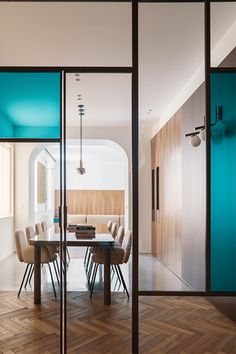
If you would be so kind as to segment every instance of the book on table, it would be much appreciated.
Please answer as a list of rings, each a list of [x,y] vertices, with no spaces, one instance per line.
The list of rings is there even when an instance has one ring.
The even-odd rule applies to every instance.
[[[82,239],[91,238],[89,239],[95,238],[95,227],[93,225],[81,224],[76,226],[75,234],[77,238],[84,238]]]

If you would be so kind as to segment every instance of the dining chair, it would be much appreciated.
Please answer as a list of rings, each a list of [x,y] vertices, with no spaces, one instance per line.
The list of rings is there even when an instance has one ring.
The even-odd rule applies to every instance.
[[[48,229],[48,225],[46,221],[42,221],[41,223],[42,229],[44,232]]]
[[[96,250],[94,247],[90,247],[89,249],[89,253],[86,264],[85,269],[87,273],[88,282],[90,285],[90,279],[92,275],[93,271],[94,264],[91,260],[92,255],[94,254]],[[115,238],[115,247],[121,247],[122,245],[123,240],[124,236],[124,227],[122,226],[120,226],[118,230],[117,234]],[[117,273],[116,270],[112,264],[112,271]],[[117,274],[119,280],[121,281],[119,274]],[[115,228],[118,226],[114,227]]]
[[[27,226],[26,229],[26,237],[28,245],[30,245],[29,240],[35,236],[36,236],[36,233],[33,227],[31,226]],[[57,256],[55,260],[53,263],[54,268],[58,284],[60,283],[60,277],[59,266]],[[58,253],[58,248],[55,246],[49,246],[45,247],[47,248],[52,258],[54,257],[54,255]],[[29,282],[31,281],[34,270],[34,266],[33,265],[28,281]],[[25,288],[27,285],[27,281],[25,284]]]
[[[30,246],[27,244],[27,240],[25,234],[22,230],[19,230],[15,232],[15,240],[17,255],[20,262],[23,263],[27,264],[23,277],[18,293],[18,297],[19,297],[26,277],[26,283],[25,281],[26,285],[31,275],[33,266],[34,266],[34,246]],[[57,298],[57,296],[51,268],[50,263],[53,263],[56,259],[57,256],[54,254],[53,256],[51,255],[46,247],[42,247],[41,250],[41,264],[47,264],[48,266],[53,288],[55,298]]]
[[[121,247],[123,242],[124,236],[124,227],[122,226],[120,226],[118,230],[117,234],[115,238],[115,246]]]
[[[28,245],[30,245],[29,243],[30,239],[36,235],[36,233],[33,227],[31,226],[27,226],[26,229],[26,236]]]
[[[36,223],[35,226],[36,235],[42,234],[44,231],[42,227],[41,223]]]
[[[132,241],[132,232],[128,230],[125,234],[122,244],[122,247],[118,247],[114,246],[111,250],[110,259],[110,263],[112,267],[113,265],[115,269],[118,277],[122,283],[128,297],[129,299],[129,294],[123,275],[121,270],[120,265],[128,263],[131,251]],[[92,298],[98,267],[100,264],[104,265],[104,257],[103,250],[102,248],[98,248],[92,257],[92,261],[95,265],[92,276],[91,285],[90,298]]]
[[[108,221],[107,226],[108,231],[110,234],[112,226],[112,221]]]
[[[110,233],[114,239],[115,239],[115,238],[117,234],[117,224],[116,223],[112,223],[112,225]]]

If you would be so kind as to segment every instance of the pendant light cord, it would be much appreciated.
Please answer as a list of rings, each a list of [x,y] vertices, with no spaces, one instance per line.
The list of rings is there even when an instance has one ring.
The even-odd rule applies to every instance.
[[[82,114],[80,114],[80,159],[82,162]]]

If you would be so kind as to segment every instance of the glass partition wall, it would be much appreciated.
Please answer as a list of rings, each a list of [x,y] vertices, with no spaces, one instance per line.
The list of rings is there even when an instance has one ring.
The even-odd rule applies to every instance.
[[[141,113],[139,125],[139,258],[134,264],[133,272],[139,271],[139,331],[142,333],[148,326],[153,325],[149,341],[140,333],[139,344],[133,342],[135,352],[184,350],[194,352],[198,346],[203,351],[213,350],[214,343],[198,344],[198,339],[194,340],[194,346],[183,343],[181,333],[173,339],[171,330],[165,331],[171,325],[184,329],[179,322],[179,318],[188,314],[188,330],[197,319],[202,305],[206,310],[203,321],[207,320],[207,310],[212,311],[212,304],[223,311],[226,303],[234,311],[234,300],[223,296],[235,296],[236,243],[234,190],[235,142],[234,136],[236,111],[235,102],[236,69],[235,50],[235,3],[212,3],[206,0],[205,4],[139,4],[140,70],[140,103],[145,93],[145,86],[148,75],[143,73],[151,67],[154,57],[153,78],[160,62],[161,70],[156,80],[160,87],[145,99],[146,106]],[[165,89],[169,96],[178,81],[175,75],[179,75],[184,80],[188,75],[188,68],[193,73],[168,105],[161,111],[163,101],[162,96]],[[187,43],[189,34],[194,41],[194,49],[184,52],[182,60],[178,60],[183,51],[181,45]],[[156,35],[156,49],[146,40],[158,28],[161,39]],[[162,64],[162,54],[167,51],[170,44],[171,51]],[[165,51],[161,46],[162,33],[165,33]],[[147,67],[140,65],[145,56],[149,59]],[[159,103],[152,107],[153,95]],[[151,146],[146,144],[148,134],[151,139]],[[153,124],[152,119],[158,116],[158,122]],[[209,302],[196,296],[206,296]],[[149,12],[149,22],[144,20]],[[138,334],[138,328],[134,327],[135,333]],[[191,11],[195,13],[193,22]],[[189,67],[196,64],[195,70]],[[222,316],[222,325],[226,319]],[[167,58],[171,58],[169,66]],[[205,335],[208,329],[203,329]],[[146,37],[142,34],[146,31]]]
[[[205,215],[206,211],[205,200],[205,164],[206,144],[203,136],[205,109],[204,64],[204,5],[200,3],[148,3],[139,5],[140,47],[140,103],[141,107],[139,125],[139,279],[139,289],[147,291],[205,291]],[[155,43],[146,39],[155,36]],[[151,85],[152,95],[148,94]],[[153,81],[148,80],[152,75]]]
[[[66,194],[67,216],[67,247],[69,258],[67,277],[67,348],[78,348],[82,352],[93,352],[95,347],[98,352],[103,352],[105,348],[118,347],[121,340],[120,334],[114,335],[113,330],[118,324],[122,332],[124,323],[131,318],[131,307],[130,298],[132,290],[131,275],[131,260],[129,255],[124,263],[121,256],[126,248],[123,242],[132,226],[130,217],[131,209],[130,199],[131,181],[130,175],[131,163],[131,75],[126,73],[109,73],[99,72],[91,73],[88,68],[88,72],[78,71],[65,73],[66,127]],[[122,336],[122,340],[128,351],[131,351],[131,328],[126,328]],[[112,249],[115,238],[118,249],[119,254]],[[107,267],[106,262],[106,251],[109,256],[111,265]],[[109,233],[108,223],[112,223]],[[109,238],[112,243],[108,243]]]
[[[43,149],[36,149],[32,155],[35,172],[35,196],[29,199],[41,214],[44,208],[54,205],[53,215],[50,214],[51,228],[58,243],[48,245],[56,252],[59,263],[59,280],[56,267],[52,275],[56,284],[57,301],[51,298],[54,293],[53,285],[49,286],[50,294],[45,294],[41,283],[43,276],[40,271],[39,247],[43,244],[30,242],[35,248],[34,257],[38,257],[35,266],[33,283],[32,267],[26,276],[27,284],[30,279],[35,293],[26,294],[30,313],[33,303],[40,306],[40,321],[45,321],[53,344],[60,353],[83,349],[92,351],[99,346],[110,351],[114,339],[126,352],[131,344],[128,332],[132,328],[132,354],[151,349],[161,350],[159,327],[162,334],[170,324],[162,315],[169,309],[170,317],[182,313],[183,303],[187,311],[192,308],[191,301],[181,296],[232,295],[235,290],[235,247],[234,198],[235,106],[232,99],[235,95],[235,64],[230,64],[230,57],[218,67],[211,67],[210,28],[210,3],[144,4],[132,1],[132,59],[121,61],[123,66],[108,66],[106,60],[116,65],[118,57],[100,56],[99,64],[104,66],[74,67],[62,66],[58,69],[26,68],[0,71],[2,103],[1,120],[1,158],[11,175],[10,162],[6,162],[10,150],[15,147],[19,168],[26,162],[21,157],[30,146],[18,148],[11,145],[20,142],[43,143]],[[109,214],[99,214],[103,203],[98,204],[99,211],[84,212],[83,206],[93,199],[92,206],[96,209],[96,196],[108,206],[112,198],[105,188],[106,197],[100,195],[99,176],[106,180],[105,154],[109,155],[111,169],[116,169],[115,160],[120,159],[119,169],[127,167],[127,161],[106,140],[114,140],[116,144],[126,141],[128,154],[128,191],[115,194],[115,200],[120,199],[123,209],[113,211],[109,217],[118,217],[118,223],[124,223],[125,231],[132,230],[132,272],[131,301],[124,300],[122,274],[114,267],[109,267],[109,257],[105,249],[106,272],[92,263],[95,253],[91,243],[73,247],[69,228],[78,224],[95,225],[103,233],[108,221],[99,217]],[[175,76],[181,64],[180,46],[190,39],[194,43],[192,57],[186,48],[183,54],[191,65],[185,65],[180,73],[181,86],[175,86],[180,81]],[[96,175],[96,189],[85,189],[83,178],[91,169]],[[130,129],[123,125],[123,130],[112,124],[117,119],[122,121],[128,110],[132,117]],[[148,40],[155,33],[159,48],[164,44],[164,50],[155,52]],[[55,170],[52,201],[45,199],[46,186],[51,186]],[[221,39],[231,24],[227,26],[220,26],[215,43]],[[148,333],[148,344],[143,336],[152,320],[156,324],[154,330]],[[207,309],[208,305],[200,297],[194,307]],[[20,201],[14,208],[21,217],[25,205]],[[73,197],[70,193],[79,182],[80,195]],[[131,23],[131,6],[125,9],[127,23]],[[54,167],[44,164],[45,154],[53,161]],[[121,109],[129,97],[133,108]],[[31,209],[29,221],[32,225],[40,219],[34,218]],[[160,299],[160,296],[180,296],[174,303],[167,297]],[[115,94],[115,100],[107,83],[111,79]],[[12,90],[14,102],[9,102],[11,85],[17,88]],[[203,62],[203,45],[205,41],[205,77]],[[45,274],[46,283],[49,283],[50,269]],[[97,156],[95,162],[89,159],[90,153]],[[149,89],[155,80],[160,86]],[[90,52],[90,65],[96,65]],[[110,177],[107,185],[118,181]],[[126,139],[129,129],[133,140]],[[162,225],[164,216],[168,221],[167,226]],[[103,280],[107,296],[103,298]],[[108,331],[105,323],[112,318]],[[155,72],[158,62],[162,72]],[[142,331],[139,339],[139,318]],[[131,31],[128,36],[123,36],[129,43]],[[48,229],[43,236],[51,237]],[[163,18],[169,18],[168,28]],[[47,348],[50,340],[44,337]],[[83,56],[82,65],[88,65]],[[129,283],[129,278],[124,276],[125,283]],[[169,93],[161,98],[162,91]],[[32,343],[32,353],[37,350]],[[123,88],[123,80],[129,85]],[[105,142],[93,142],[102,138]],[[93,288],[92,301],[89,293]],[[175,41],[170,42],[175,32]],[[190,21],[192,10],[194,21]],[[186,91],[188,84],[191,95]],[[189,329],[182,329],[181,335]],[[93,124],[99,120],[100,126]],[[219,267],[219,258],[223,266]],[[205,20],[205,37],[203,41]],[[107,97],[109,102],[102,101]]]

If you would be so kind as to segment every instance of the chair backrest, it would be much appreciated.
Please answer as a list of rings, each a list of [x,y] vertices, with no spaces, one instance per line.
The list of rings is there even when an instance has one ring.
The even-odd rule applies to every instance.
[[[15,239],[16,249],[19,261],[22,262],[24,262],[23,253],[22,254],[22,249],[27,246],[27,242],[26,237],[23,231],[21,230],[17,230],[15,233]]]
[[[44,222],[41,222],[42,229],[44,232],[48,229],[48,225],[47,222],[43,221]]]
[[[109,232],[111,232],[112,225],[112,221],[108,221],[107,226]]]
[[[122,244],[124,237],[124,227],[122,226],[120,226],[118,230],[117,235],[115,239],[116,242],[121,246],[122,246]]]
[[[42,227],[40,223],[36,223],[38,224],[35,224],[35,227],[36,235],[42,234],[43,232],[43,231]]]
[[[29,240],[36,235],[36,233],[33,227],[31,226],[27,226],[26,229],[26,234],[27,242],[29,245]]]
[[[115,238],[117,234],[117,224],[116,223],[112,223],[111,232],[110,232],[113,238],[115,239]]]
[[[131,231],[127,231],[125,234],[124,239],[122,245],[123,251],[124,249],[124,254],[123,263],[127,263],[129,259],[131,251],[132,243],[132,233]]]

